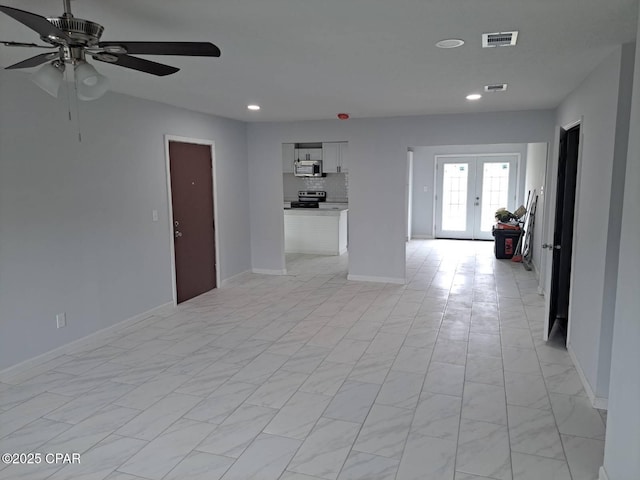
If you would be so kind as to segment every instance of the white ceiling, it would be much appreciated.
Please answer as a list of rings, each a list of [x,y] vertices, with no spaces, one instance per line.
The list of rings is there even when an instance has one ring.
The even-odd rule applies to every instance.
[[[187,0],[157,2],[150,0],[74,0],[72,6],[75,16],[101,23],[105,28],[102,40],[212,41],[222,49],[222,58],[144,57],[182,68],[176,75],[160,78],[100,62],[96,68],[111,79],[111,90],[243,121],[327,119],[347,111],[352,118],[553,108],[617,45],[635,39],[638,0],[229,0],[225,1]],[[62,14],[62,0],[0,0],[3,4],[49,17]],[[5,15],[0,15],[0,40],[37,42],[37,34]],[[517,47],[481,49],[481,33],[519,29],[520,34]],[[34,49],[0,47],[0,65],[4,67],[41,52]],[[480,90],[487,83],[509,83],[508,92],[487,94],[477,103],[466,102],[465,95]],[[435,48],[436,41],[446,38],[461,38],[467,43],[461,48],[446,50]],[[249,112],[245,105],[256,102],[262,106],[261,112]]]

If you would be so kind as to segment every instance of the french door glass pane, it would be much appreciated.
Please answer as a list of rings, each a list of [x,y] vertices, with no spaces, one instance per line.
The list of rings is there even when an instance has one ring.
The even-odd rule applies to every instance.
[[[507,208],[508,202],[510,164],[506,162],[485,162],[483,169],[482,197],[481,224],[481,231],[486,232],[491,230],[492,226],[495,222],[495,212],[500,208]]]
[[[443,176],[442,224],[442,230],[447,231],[465,231],[467,228],[467,195],[468,175],[469,165],[465,163],[444,163]]]

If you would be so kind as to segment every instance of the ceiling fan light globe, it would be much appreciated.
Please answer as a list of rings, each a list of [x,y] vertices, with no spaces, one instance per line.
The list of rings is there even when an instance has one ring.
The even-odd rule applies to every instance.
[[[109,83],[108,78],[98,73],[94,78],[92,84],[88,84],[80,81],[77,86],[77,95],[80,100],[87,101],[95,100],[103,96],[109,90]]]
[[[75,74],[77,83],[92,86],[97,84],[99,74],[93,66],[88,63],[84,62],[76,65],[75,70]]]
[[[41,67],[31,76],[31,80],[38,86],[52,96],[57,98],[58,94],[59,88],[63,80],[63,72],[64,68],[59,68],[49,63],[47,63]]]

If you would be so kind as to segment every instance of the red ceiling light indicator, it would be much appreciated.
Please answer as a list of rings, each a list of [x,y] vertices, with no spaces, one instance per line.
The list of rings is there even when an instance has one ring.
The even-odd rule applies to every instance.
[[[338,119],[342,120],[346,120],[350,118],[348,113],[338,113],[337,116]]]

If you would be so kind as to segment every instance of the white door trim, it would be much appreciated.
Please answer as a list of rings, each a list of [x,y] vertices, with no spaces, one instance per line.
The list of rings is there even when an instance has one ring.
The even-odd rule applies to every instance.
[[[219,235],[217,185],[215,150],[215,142],[211,140],[180,136],[165,133],[164,138],[166,171],[167,185],[167,194],[170,241],[171,277],[173,305],[177,305],[177,290],[176,277],[174,228],[170,165],[169,142],[172,141],[210,146],[212,166],[213,204],[214,229],[216,276],[216,288],[220,288]]]
[[[499,153],[480,153],[476,154],[472,153],[452,154],[434,154],[434,181],[433,204],[433,238],[437,238],[437,219],[438,201],[437,197],[438,191],[438,181],[439,177],[437,169],[439,159],[467,157],[472,157],[476,158],[483,157],[491,157],[514,156],[516,157],[515,180],[513,196],[513,200],[514,210],[518,206],[517,201],[520,190],[520,180],[522,164],[522,155],[518,152],[503,152]]]

